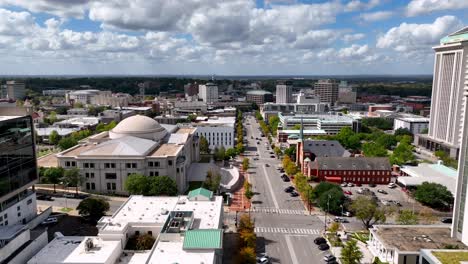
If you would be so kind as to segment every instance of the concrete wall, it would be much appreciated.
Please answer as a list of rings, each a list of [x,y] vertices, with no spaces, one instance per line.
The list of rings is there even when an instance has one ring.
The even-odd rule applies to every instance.
[[[46,231],[45,231],[35,239],[17,255],[8,263],[13,264],[23,264],[25,263],[35,255],[43,248],[47,245],[48,241],[48,236]]]

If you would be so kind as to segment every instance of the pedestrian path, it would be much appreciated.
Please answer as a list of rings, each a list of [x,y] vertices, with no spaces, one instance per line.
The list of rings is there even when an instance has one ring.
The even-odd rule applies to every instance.
[[[256,232],[254,233],[275,233],[290,234],[311,235],[319,235],[321,231],[322,230],[317,229],[297,228],[291,228],[271,227],[255,227],[254,231]]]
[[[286,209],[282,209],[270,207],[254,207],[256,208],[251,208],[251,212],[263,213],[272,214],[276,214],[295,215],[309,215],[309,212],[305,210],[298,210]]]

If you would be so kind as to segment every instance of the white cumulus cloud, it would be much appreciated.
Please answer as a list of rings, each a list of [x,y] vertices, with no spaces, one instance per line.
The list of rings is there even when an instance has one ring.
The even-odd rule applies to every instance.
[[[415,16],[443,10],[450,10],[463,9],[468,8],[468,0],[412,0],[408,5],[406,9],[407,16]]]

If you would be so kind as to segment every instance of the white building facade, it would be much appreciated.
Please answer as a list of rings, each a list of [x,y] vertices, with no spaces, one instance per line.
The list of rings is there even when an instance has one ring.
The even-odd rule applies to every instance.
[[[293,103],[292,90],[292,85],[288,83],[281,83],[276,85],[276,103],[279,104]]]
[[[429,123],[429,119],[424,117],[417,116],[414,116],[410,117],[396,117],[394,120],[394,131],[395,131],[400,128],[404,128],[409,130],[413,135],[422,133],[424,130],[428,129]]]
[[[212,83],[207,83],[203,85],[199,85],[199,98],[203,100],[202,101],[208,104],[212,104],[216,102],[218,102],[218,86]]]
[[[235,139],[235,117],[218,117],[212,118],[197,122],[192,124],[197,127],[196,134],[200,137],[202,136],[208,140],[210,149],[219,148],[222,146],[226,149],[234,147]]]
[[[24,98],[26,95],[25,85],[24,82],[15,80],[11,80],[13,81],[7,81],[6,84],[6,97],[8,97],[10,99],[24,99]]]

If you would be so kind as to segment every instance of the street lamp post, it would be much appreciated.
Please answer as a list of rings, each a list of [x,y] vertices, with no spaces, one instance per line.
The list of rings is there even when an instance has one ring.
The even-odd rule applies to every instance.
[[[327,209],[325,213],[324,229],[324,230],[326,234],[327,226],[327,216],[329,209],[329,202],[331,198],[331,197],[330,193],[327,198]]]

